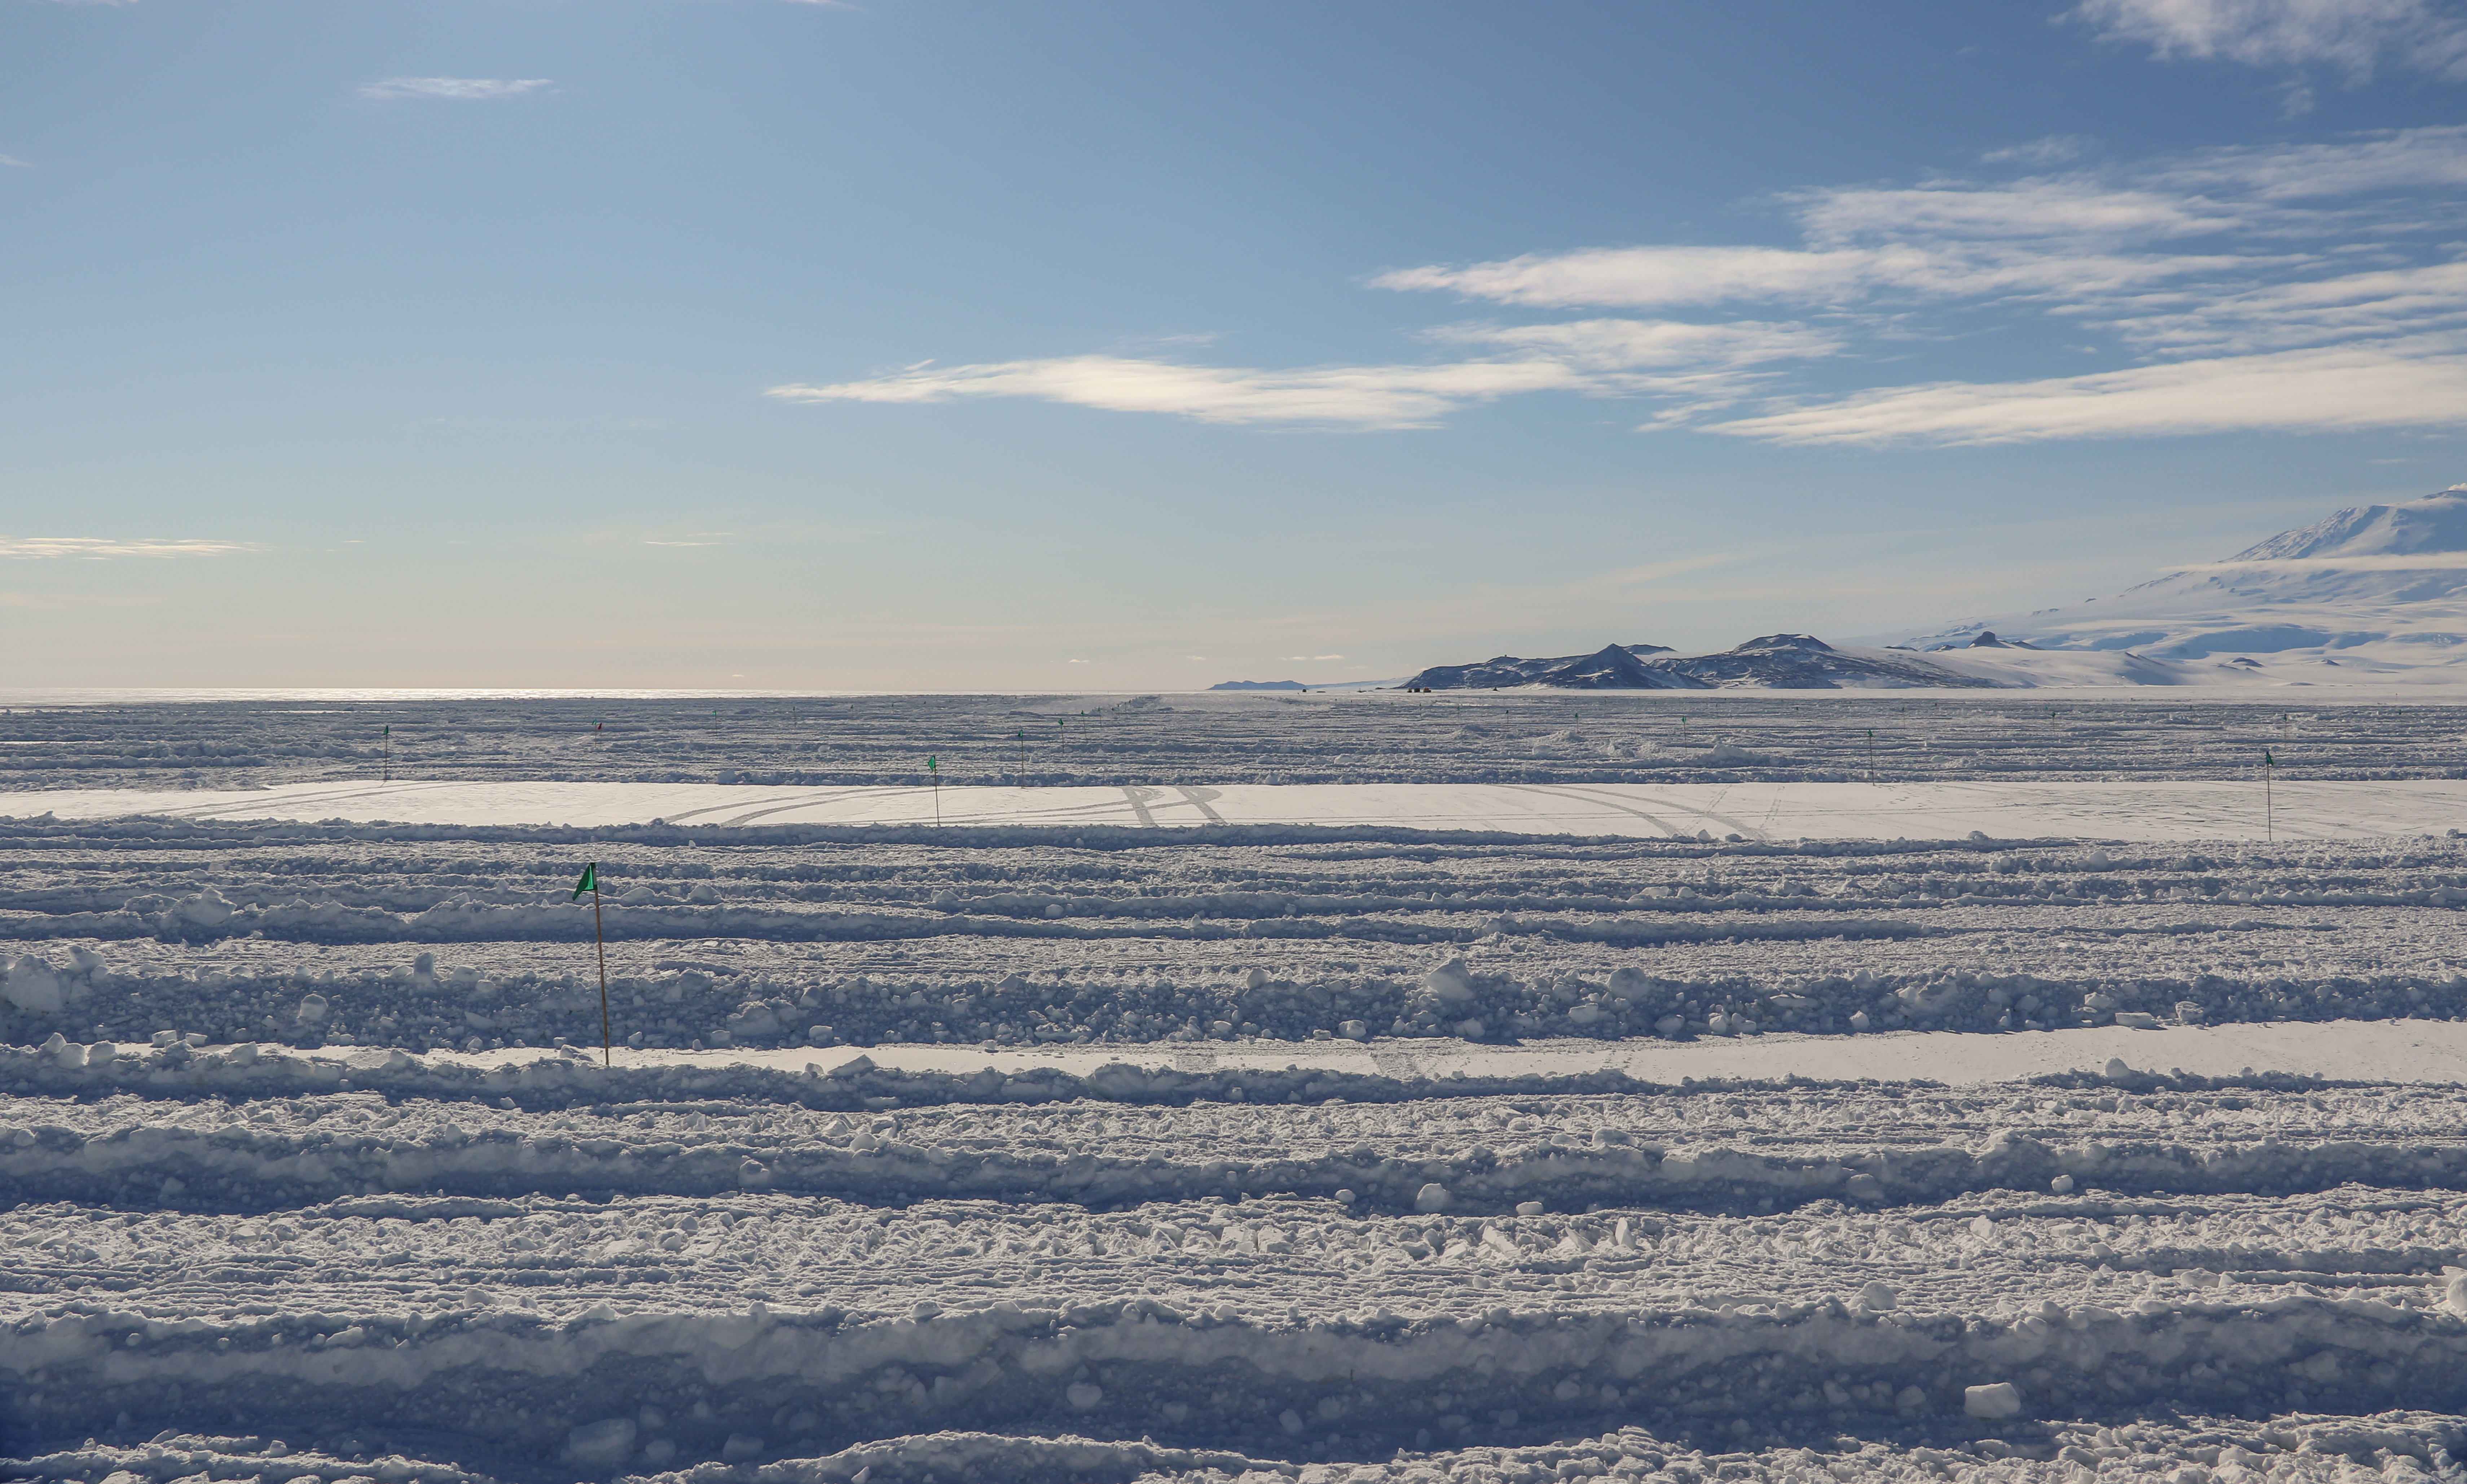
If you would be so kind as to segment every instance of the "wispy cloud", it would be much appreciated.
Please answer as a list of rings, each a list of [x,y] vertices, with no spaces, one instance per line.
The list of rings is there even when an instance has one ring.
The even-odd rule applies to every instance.
[[[122,557],[164,558],[209,557],[266,551],[262,544],[213,540],[51,537],[11,537],[0,534],[0,558],[56,559],[60,558],[104,559]]]
[[[2088,437],[2147,437],[2229,432],[2317,432],[2456,426],[2467,421],[2467,338],[2448,335],[2376,345],[2325,348],[2180,362],[2094,374],[2005,383],[1943,382],[1881,390],[1707,425],[1709,431],[1782,443],[1867,445],[1912,440],[1950,445],[2007,443]]]
[[[414,100],[489,101],[520,97],[553,86],[553,79],[481,79],[436,77],[415,78],[393,78],[362,85],[357,91],[361,98],[377,101]]]
[[[924,403],[969,397],[1029,397],[1109,411],[1163,413],[1223,424],[1324,424],[1365,429],[1427,427],[1457,407],[1523,392],[1583,390],[1583,376],[1568,366],[1544,359],[1505,359],[1428,365],[1329,367],[1282,371],[1203,367],[1161,360],[1088,355],[940,368],[919,367],[856,382],[773,387],[767,394],[786,400]]]
[[[1986,152],[1980,156],[1981,163],[1988,165],[2019,165],[2039,168],[2048,168],[2072,162],[2088,152],[2092,142],[2080,136],[2067,135],[2049,135],[2040,139]]]
[[[1645,427],[1694,427],[1783,442],[1969,442],[2160,434],[2265,425],[2288,430],[2467,426],[2467,403],[2450,399],[2467,315],[2467,259],[2455,227],[2467,191],[2467,128],[2440,126],[2287,146],[2207,150],[2124,164],[2082,164],[2071,141],[2008,151],[2021,172],[1807,190],[1772,199],[1796,242],[1604,246],[1382,271],[1370,286],[1475,302],[1528,322],[1458,321],[1423,331],[1434,359],[1286,368],[1201,366],[1188,354],[1089,354],[944,366],[927,362],[854,380],[771,388],[782,400],[912,403],[1009,396],[1237,425],[1303,424],[1348,430],[1431,428],[1462,408],[1537,392],[1654,400]],[[2049,376],[1856,387],[1936,345],[1974,340],[2035,321],[2048,328]],[[2222,399],[2265,391],[2266,424]],[[2077,373],[2085,353],[2126,362]],[[1821,368],[1832,391],[1808,390]]]
[[[0,169],[33,169],[30,162],[10,155],[0,154]]]
[[[2467,17],[2456,7],[2425,0],[2086,0],[2071,15],[2095,27],[2105,40],[2147,45],[2158,59],[2222,59],[2258,67],[2324,67],[2359,83],[2388,64],[2454,80],[2467,80]]]
[[[1435,329],[1429,338],[1453,346],[1499,350],[1500,354],[1458,361],[1279,370],[1204,367],[1157,359],[1094,355],[936,368],[929,363],[853,382],[773,387],[767,394],[785,400],[923,403],[972,397],[1022,396],[1108,411],[1165,413],[1213,423],[1318,425],[1357,429],[1410,429],[1435,426],[1451,411],[1514,394],[1549,391],[1599,394],[1645,393],[1683,386],[1702,395],[1709,378],[1761,361],[1829,353],[1832,339],[1799,326],[1760,324],[1715,326],[1620,320],[1594,320],[1551,326],[1457,325]],[[1656,373],[1685,368],[1690,376]]]

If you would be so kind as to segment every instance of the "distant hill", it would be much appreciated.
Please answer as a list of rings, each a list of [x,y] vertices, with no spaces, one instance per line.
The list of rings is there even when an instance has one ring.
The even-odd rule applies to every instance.
[[[1432,666],[1402,683],[1409,689],[1505,688],[1539,684],[1565,688],[1688,688],[1693,683],[1682,678],[1661,675],[1642,666],[1640,656],[1669,653],[1667,646],[1613,644],[1593,655],[1551,659],[1526,659],[1508,656],[1460,664]]]
[[[1614,644],[1589,656],[1531,660],[1507,655],[1482,662],[1431,667],[1403,682],[1405,688],[1454,689],[1537,687],[1574,689],[1855,688],[1992,687],[1998,681],[1945,668],[1912,653],[1864,648],[1837,648],[1808,635],[1777,634],[1757,638],[1719,653],[1685,656],[1660,645]]]

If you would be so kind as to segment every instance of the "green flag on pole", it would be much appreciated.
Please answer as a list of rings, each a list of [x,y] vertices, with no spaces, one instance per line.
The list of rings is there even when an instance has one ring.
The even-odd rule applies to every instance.
[[[927,762],[929,773],[938,772],[938,760],[936,756],[929,755]]]
[[[586,892],[596,892],[598,888],[596,874],[596,862],[587,866],[574,890],[572,900],[577,900]]]
[[[2275,767],[2275,759],[2267,749],[2265,751],[2265,767]]]

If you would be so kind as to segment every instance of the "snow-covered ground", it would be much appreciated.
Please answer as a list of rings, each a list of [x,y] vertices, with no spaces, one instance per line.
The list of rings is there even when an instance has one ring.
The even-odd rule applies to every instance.
[[[0,720],[21,789],[0,810],[0,1469],[57,1481],[601,1479],[1412,1481],[2166,1478],[2172,1484],[2467,1476],[2467,933],[2459,714],[2433,705],[2279,715],[2249,708],[1778,702],[1705,712],[1515,704],[1448,717],[1398,698],[1172,698],[1092,718],[1072,762],[1012,788],[962,750],[940,803],[891,771],[899,739],[1001,716],[993,698],[852,701],[824,728],[793,703],[635,702],[632,757],[581,731],[574,701],[392,702],[400,779],[366,778],[359,710],[228,704]],[[603,873],[614,1066],[605,1067],[591,913],[571,892],[584,860]],[[2278,840],[2264,842],[2248,752],[2266,741],[2285,761]]]
[[[437,699],[419,697],[96,704],[0,710],[0,787],[11,793],[52,790],[226,791],[387,781],[687,783],[925,789],[929,755],[945,790],[1024,786],[1162,789],[1214,788],[1252,784],[1475,783],[1488,784],[2018,781],[2256,781],[2261,752],[2271,749],[2288,781],[2467,777],[2467,707],[2431,687],[2347,703],[2321,691],[2228,701],[2154,687],[2098,696],[1985,691],[1825,692],[1536,692],[863,697]]]

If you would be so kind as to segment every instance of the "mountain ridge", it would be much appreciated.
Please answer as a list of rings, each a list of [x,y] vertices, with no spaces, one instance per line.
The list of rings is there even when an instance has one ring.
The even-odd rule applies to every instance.
[[[2272,684],[2283,686],[2433,683],[2467,684],[2467,484],[2456,484],[2413,500],[2347,506],[2307,526],[2281,531],[2220,560],[2183,567],[2111,596],[2027,613],[1987,616],[1887,640],[1926,651],[1941,664],[2025,685]],[[2006,643],[2026,643],[2028,651],[1969,647],[1978,635],[1993,630]]]

